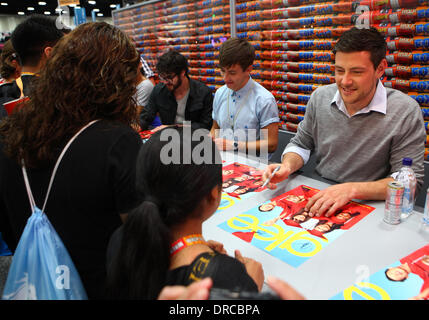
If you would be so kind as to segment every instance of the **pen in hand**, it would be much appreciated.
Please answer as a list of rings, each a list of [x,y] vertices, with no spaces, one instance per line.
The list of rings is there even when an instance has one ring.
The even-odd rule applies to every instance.
[[[262,188],[266,186],[271,180],[277,171],[280,169],[281,165],[277,166],[273,171],[271,177],[270,177],[266,180],[262,186]]]

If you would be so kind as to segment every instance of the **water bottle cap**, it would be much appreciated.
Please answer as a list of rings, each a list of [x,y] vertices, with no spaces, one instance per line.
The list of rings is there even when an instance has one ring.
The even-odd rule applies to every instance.
[[[402,163],[403,165],[407,166],[411,166],[412,164],[412,159],[410,158],[403,158]]]

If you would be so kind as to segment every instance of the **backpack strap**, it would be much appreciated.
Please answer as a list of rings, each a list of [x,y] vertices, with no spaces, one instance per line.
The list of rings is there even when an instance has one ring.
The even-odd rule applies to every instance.
[[[79,130],[69,141],[63,149],[57,160],[52,173],[49,183],[47,191],[42,209],[42,212],[44,212],[45,208],[50,192],[56,173],[59,165],[64,155],[72,143],[79,135],[82,132],[87,128],[99,120],[99,119],[92,121]],[[25,183],[31,207],[33,212],[36,206],[32,193],[29,182],[23,158],[21,162],[22,164],[22,169]]]
[[[25,186],[26,186],[27,194],[29,199],[32,212],[34,212],[36,206],[29,183],[29,178],[28,180],[27,172],[25,166],[24,161],[22,158],[21,163],[24,178]]]

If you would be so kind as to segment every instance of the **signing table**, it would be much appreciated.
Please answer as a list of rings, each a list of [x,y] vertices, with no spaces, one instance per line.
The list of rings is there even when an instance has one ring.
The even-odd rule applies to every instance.
[[[203,224],[203,234],[206,239],[212,239],[222,243],[229,254],[233,256],[235,249],[239,249],[243,255],[254,259],[262,263],[266,278],[269,274],[284,280],[295,288],[308,299],[329,299],[355,283],[365,281],[370,275],[429,243],[429,232],[421,224],[422,213],[416,211],[405,221],[397,225],[390,225],[383,222],[384,208],[384,201],[365,201],[364,203],[376,209],[350,229],[309,259],[297,267],[292,266],[226,231],[219,227],[220,224],[272,198],[288,191],[298,186],[303,185],[322,190],[330,185],[328,183],[298,174],[294,174],[278,185],[276,190],[266,190],[256,193],[251,197],[236,203],[227,209],[217,212]],[[222,157],[224,166],[236,162],[249,165],[263,170],[266,165],[254,158],[223,152]]]

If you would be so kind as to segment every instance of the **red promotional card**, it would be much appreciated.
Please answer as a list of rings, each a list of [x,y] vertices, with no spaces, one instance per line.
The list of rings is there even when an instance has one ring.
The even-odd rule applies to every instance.
[[[370,275],[368,279],[355,283],[334,296],[330,299],[337,300],[429,300],[429,244],[417,250]]]
[[[314,235],[324,238],[324,234],[332,231],[336,229],[348,230],[359,221],[375,209],[374,208],[357,202],[351,201],[341,208],[330,217],[321,216],[323,217],[310,216],[305,207],[309,199],[320,191],[307,186],[302,185],[274,198],[269,202],[259,206],[259,212],[266,212],[271,211],[277,207],[281,208],[279,215],[273,219],[264,223],[267,225],[273,224],[281,219],[286,225],[293,226],[305,229]]]
[[[253,167],[235,162],[229,165],[223,167],[222,171],[223,175],[223,182],[222,187],[224,192],[231,196],[239,199],[243,198],[244,195],[265,190],[266,187],[262,188],[263,182],[262,177],[263,171],[257,169]]]
[[[139,133],[142,139],[145,140],[149,139],[153,134],[153,133],[155,133],[150,130],[146,130],[144,131],[140,131]]]
[[[23,106],[25,102],[29,101],[29,97],[23,97],[3,104],[9,116],[14,110],[14,109],[22,103]]]
[[[351,201],[330,217],[311,217],[305,209],[309,199],[320,190],[302,185],[262,203],[221,223],[217,226],[226,231],[294,267],[298,267],[332,242],[375,209],[367,205]]]

